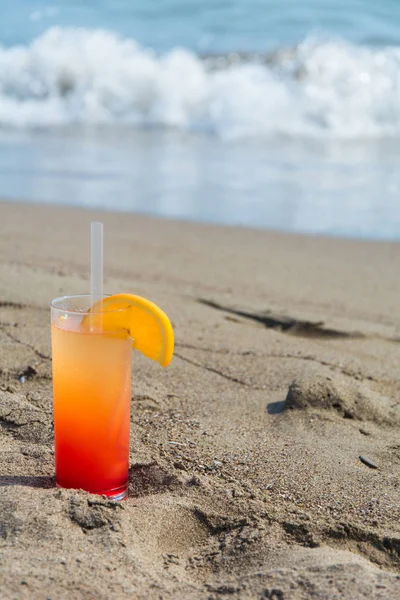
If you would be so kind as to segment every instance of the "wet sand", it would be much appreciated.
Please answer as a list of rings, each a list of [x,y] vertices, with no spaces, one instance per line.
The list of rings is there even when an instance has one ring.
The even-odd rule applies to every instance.
[[[142,216],[3,202],[0,206],[0,559],[1,596],[5,599],[172,599],[176,600],[390,598],[400,597],[400,368],[400,244],[328,239],[154,219]],[[49,300],[60,295],[89,291],[89,224],[92,219],[104,220],[106,236],[105,292],[131,291],[154,300],[172,317],[176,336],[176,354],[166,371],[139,355],[133,356],[133,372],[129,499],[121,505],[80,491],[55,489],[54,478]]]

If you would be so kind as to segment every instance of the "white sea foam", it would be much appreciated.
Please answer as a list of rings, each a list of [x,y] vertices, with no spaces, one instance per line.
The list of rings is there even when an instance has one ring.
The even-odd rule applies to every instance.
[[[0,48],[0,127],[29,127],[76,124],[120,124],[133,126],[171,127],[186,131],[206,131],[225,138],[254,136],[289,135],[329,136],[343,138],[400,136],[400,47],[378,49],[358,46],[340,41],[307,40],[293,50],[280,52],[257,61],[251,59],[236,61],[222,60],[218,68],[189,51],[177,48],[160,57],[133,42],[104,30],[69,29],[54,27],[27,46]]]

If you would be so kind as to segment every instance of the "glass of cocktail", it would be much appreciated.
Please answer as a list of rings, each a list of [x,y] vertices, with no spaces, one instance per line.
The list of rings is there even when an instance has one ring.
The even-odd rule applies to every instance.
[[[111,318],[110,311],[90,312],[92,298],[88,295],[59,298],[51,301],[53,379],[56,476],[57,485],[68,488],[80,488],[93,493],[104,494],[116,500],[126,497],[128,477],[131,384],[132,341],[127,331],[111,325],[105,330],[98,327],[84,326],[85,320],[90,324],[90,319]],[[126,319],[127,306],[111,311],[118,312],[120,321]]]
[[[91,295],[67,296],[51,301],[52,356],[54,409],[56,480],[59,487],[82,489],[92,493],[105,495],[115,500],[126,499],[128,485],[132,347],[164,367],[171,362],[174,346],[174,336],[171,324],[167,316],[157,305],[142,297],[127,293],[105,296],[98,293],[102,288],[102,239],[100,244],[93,244]]]

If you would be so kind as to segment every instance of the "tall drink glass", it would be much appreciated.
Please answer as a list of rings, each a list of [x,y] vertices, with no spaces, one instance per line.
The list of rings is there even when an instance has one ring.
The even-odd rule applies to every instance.
[[[104,494],[115,500],[123,500],[127,495],[129,458],[132,341],[125,331],[102,331],[87,325],[94,316],[99,323],[99,313],[89,312],[91,297],[87,295],[56,298],[51,303],[52,354],[54,410],[56,481],[59,487],[82,489],[92,493]],[[128,310],[124,307],[119,313]]]

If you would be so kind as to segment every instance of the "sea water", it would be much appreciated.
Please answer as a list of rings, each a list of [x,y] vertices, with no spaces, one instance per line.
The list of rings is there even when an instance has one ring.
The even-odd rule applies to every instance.
[[[317,233],[391,239],[400,239],[400,3],[394,0],[377,3],[372,0],[144,0],[48,1],[16,0],[0,10],[0,197],[144,212],[164,216]]]

